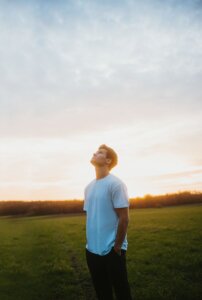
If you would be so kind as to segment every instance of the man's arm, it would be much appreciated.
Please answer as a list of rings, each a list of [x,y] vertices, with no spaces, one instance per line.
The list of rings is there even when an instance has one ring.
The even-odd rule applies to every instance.
[[[129,221],[129,211],[128,207],[123,207],[125,208],[114,208],[118,216],[119,220],[119,221],[116,238],[115,242],[114,249],[120,256],[121,254],[121,247],[126,235],[127,231],[127,229]]]

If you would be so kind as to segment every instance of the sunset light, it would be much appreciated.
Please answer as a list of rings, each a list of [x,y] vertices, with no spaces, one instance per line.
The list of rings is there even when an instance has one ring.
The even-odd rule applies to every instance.
[[[106,1],[20,1],[13,2],[12,7],[6,0],[1,4],[0,33],[1,42],[0,49],[1,60],[0,77],[1,82],[0,97],[0,200],[43,200],[82,199],[85,186],[95,178],[95,171],[89,160],[99,146],[104,143],[116,150],[119,160],[118,165],[110,172],[121,178],[126,183],[130,198],[147,194],[161,194],[182,191],[202,191],[202,134],[201,79],[202,69],[201,54],[202,46],[201,7],[196,6],[195,1],[185,1],[183,6],[171,1],[155,1],[126,1],[122,2]]]

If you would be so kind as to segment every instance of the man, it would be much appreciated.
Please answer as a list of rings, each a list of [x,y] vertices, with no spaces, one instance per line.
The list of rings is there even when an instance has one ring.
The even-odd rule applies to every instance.
[[[132,300],[127,274],[126,261],[126,252],[128,244],[127,239],[127,229],[129,221],[129,201],[127,192],[127,188],[124,182],[116,176],[108,172],[117,164],[118,160],[116,152],[111,148],[103,144],[98,149],[94,154],[90,162],[95,168],[96,178],[85,187],[84,196],[84,209],[87,215],[86,226],[86,236],[87,240],[86,247],[86,258],[87,264],[98,300],[113,300],[113,290],[118,300]]]

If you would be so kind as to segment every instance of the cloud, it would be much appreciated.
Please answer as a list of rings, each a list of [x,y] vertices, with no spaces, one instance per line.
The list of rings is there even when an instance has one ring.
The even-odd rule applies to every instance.
[[[28,1],[1,1],[0,22],[0,79],[1,83],[0,96],[0,146],[6,145],[2,151],[1,167],[5,172],[1,177],[4,182],[27,179],[40,182],[70,180],[71,174],[82,162],[78,159],[78,163],[70,161],[76,146],[79,150],[83,144],[95,144],[105,139],[121,149],[128,159],[128,168],[136,166],[130,163],[131,158],[135,153],[141,163],[145,160],[149,162],[155,153],[164,153],[164,162],[166,155],[175,162],[180,161],[180,166],[184,171],[186,159],[189,166],[196,166],[201,163],[200,155],[202,147],[200,140],[201,132],[201,85],[202,71],[201,54],[202,49],[201,34],[202,12],[201,1],[160,1],[156,0],[150,1],[78,1]],[[62,165],[62,161],[68,163],[69,171]],[[82,181],[78,181],[78,188],[81,192]],[[131,151],[122,149],[121,142]],[[50,151],[57,144],[54,154]],[[19,171],[19,178],[13,168]],[[85,154],[91,148],[86,147]],[[59,164],[58,155],[62,158]],[[145,173],[150,171],[145,167]]]
[[[63,0],[57,5],[45,1],[43,5],[38,1],[34,2],[30,1],[29,5],[24,2],[20,5],[11,6],[4,2],[1,24],[1,52],[2,62],[0,75],[2,83],[1,98],[4,112],[9,117],[19,114],[22,109],[26,112],[35,114],[39,112],[45,116],[48,112],[59,111],[70,106],[96,105],[100,100],[111,102],[117,101],[122,102],[125,94],[129,99],[133,97],[135,104],[139,102],[134,95],[141,99],[153,94],[156,99],[166,90],[167,92],[171,89],[177,92],[186,80],[201,73],[201,65],[199,61],[201,54],[201,29],[200,12],[187,1],[184,6],[167,1],[164,5],[157,1],[142,1],[144,3],[127,1],[123,4],[111,2],[109,4],[89,1],[85,2],[80,1],[72,2],[68,5]],[[170,98],[176,96],[174,91]],[[75,18],[71,17],[72,10]],[[153,99],[157,104],[159,100]],[[196,90],[190,87],[190,91]],[[119,93],[122,97],[118,97]]]

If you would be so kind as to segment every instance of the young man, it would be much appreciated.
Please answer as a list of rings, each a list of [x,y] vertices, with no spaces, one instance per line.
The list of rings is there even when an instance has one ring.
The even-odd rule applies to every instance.
[[[118,160],[116,152],[111,148],[103,144],[98,149],[91,159],[91,163],[95,168],[96,178],[85,187],[84,196],[84,209],[87,215],[86,226],[86,236],[87,240],[86,249],[86,260],[98,300],[113,300],[113,289],[118,300],[132,300],[128,281],[126,264],[127,236],[127,229],[129,221],[129,211],[128,213],[129,202],[126,185],[120,178],[108,172],[117,164]]]

